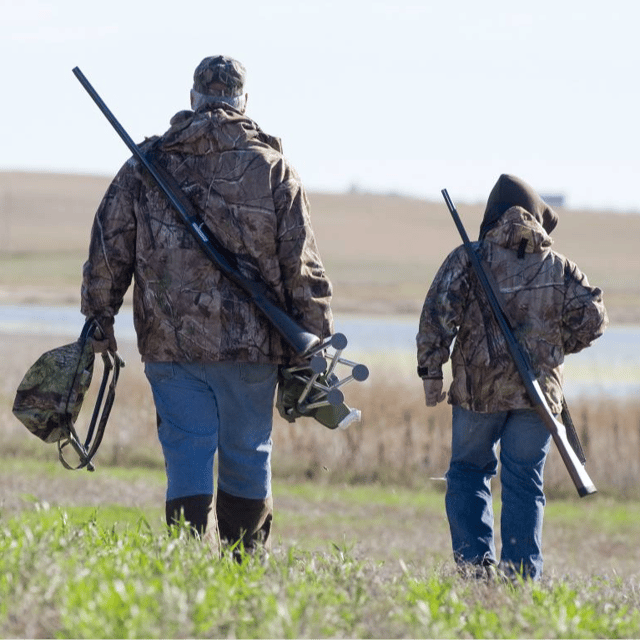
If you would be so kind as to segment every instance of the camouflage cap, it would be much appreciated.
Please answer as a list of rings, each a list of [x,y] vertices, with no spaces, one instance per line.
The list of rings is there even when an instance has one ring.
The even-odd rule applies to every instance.
[[[221,96],[237,96],[242,94],[246,77],[246,71],[243,65],[235,59],[226,56],[218,55],[203,59],[194,72],[194,80],[193,89],[202,95]]]

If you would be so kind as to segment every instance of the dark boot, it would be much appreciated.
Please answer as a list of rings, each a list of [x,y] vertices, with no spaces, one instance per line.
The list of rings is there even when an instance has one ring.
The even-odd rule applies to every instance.
[[[246,551],[252,553],[260,547],[269,550],[271,543],[270,536],[273,513],[273,501],[271,496],[264,500],[237,497],[226,493],[218,489],[216,501],[216,511],[221,542],[232,545],[241,540]]]
[[[184,513],[184,520],[190,524],[192,528],[202,537],[206,531],[211,517],[215,518],[215,511],[212,509],[213,495],[196,495],[182,497],[170,500],[166,502],[166,521],[168,526],[174,525],[180,522],[182,513]]]
[[[212,508],[213,496],[205,494],[177,498],[166,502],[166,520],[168,526],[173,526],[180,522],[182,514],[184,514],[184,520],[190,524],[193,534],[200,536],[207,545],[213,557],[220,557],[220,540],[215,508]]]

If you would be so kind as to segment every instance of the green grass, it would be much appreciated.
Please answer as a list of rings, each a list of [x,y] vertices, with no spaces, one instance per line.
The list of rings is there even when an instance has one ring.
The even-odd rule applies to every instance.
[[[606,556],[602,556],[602,570],[585,574],[577,564],[565,573],[558,573],[558,563],[539,584],[483,583],[458,576],[447,554],[427,551],[444,525],[442,493],[433,490],[373,485],[324,485],[278,481],[274,483],[277,517],[274,551],[268,559],[246,557],[240,565],[228,557],[214,558],[202,543],[189,537],[183,529],[170,536],[163,525],[162,503],[141,508],[108,503],[98,507],[77,505],[76,492],[107,479],[127,484],[143,480],[150,485],[163,486],[162,471],[100,467],[96,474],[67,472],[57,464],[5,458],[2,472],[35,477],[44,483],[68,478],[69,488],[60,505],[49,505],[33,496],[23,495],[23,509],[12,514],[0,512],[0,637],[115,638],[234,637],[266,638],[383,637],[468,637],[595,638],[640,637],[640,592],[637,572],[622,577],[606,569]],[[594,540],[609,540],[632,547],[640,534],[640,504],[599,497],[587,500],[550,500],[545,515],[552,553],[557,554],[563,539],[579,558],[599,550]],[[416,539],[411,531],[424,531],[427,541]],[[387,533],[389,542],[377,539]]]
[[[583,527],[589,529],[598,529],[605,533],[619,531],[623,528],[630,528],[636,530],[640,533],[640,504],[635,501],[627,501],[619,502],[613,499],[605,497],[596,497],[578,501],[568,500],[550,501],[545,508],[546,518],[551,520],[557,525],[573,525],[580,520]]]
[[[87,506],[52,507],[48,504],[44,503],[29,495],[23,495],[23,501],[32,503],[35,508],[31,511],[24,511],[18,519],[21,527],[36,527],[40,526],[55,528],[61,519],[66,525],[82,527],[88,522],[95,523],[104,528],[122,530],[138,525],[143,522],[152,529],[159,532],[161,528],[161,518],[165,516],[160,507],[142,509],[135,507],[119,505],[103,505],[99,507]]]
[[[333,500],[342,504],[388,506],[410,506],[421,509],[430,508],[440,509],[442,505],[442,496],[437,493],[422,491],[416,491],[408,488],[383,486],[373,484],[349,486],[343,485],[318,485],[311,483],[290,484],[276,481],[274,492],[278,495],[295,496],[303,498],[309,502],[323,503],[328,500]]]
[[[90,478],[105,475],[119,480],[132,482],[141,479],[147,482],[158,484],[164,484],[166,476],[163,468],[154,469],[140,466],[136,467],[108,466],[98,463],[97,471],[91,472],[84,470],[72,473],[64,469],[58,460],[56,444],[48,444],[34,449],[38,456],[29,456],[20,451],[19,455],[11,456],[0,455],[1,467],[2,472],[15,473],[48,477],[79,478]]]
[[[81,521],[57,511],[38,521],[17,517],[0,526],[0,632],[5,637],[111,638],[240,637],[262,638],[345,637],[637,637],[640,626],[637,591],[614,579],[575,583],[569,580],[535,585],[488,584],[464,580],[438,567],[414,570],[401,563],[400,571],[391,572],[380,563],[355,558],[348,546],[329,543],[324,551],[309,553],[290,548],[263,560],[247,557],[240,565],[228,557],[215,559],[183,530],[172,536],[157,533],[144,517],[121,528],[108,524],[113,514],[101,511]],[[126,510],[118,515],[128,518],[132,514]]]

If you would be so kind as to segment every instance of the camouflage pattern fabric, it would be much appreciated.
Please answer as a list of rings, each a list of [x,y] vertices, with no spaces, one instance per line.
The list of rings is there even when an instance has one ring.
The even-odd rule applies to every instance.
[[[588,346],[603,333],[608,323],[601,290],[592,286],[574,263],[551,249],[552,241],[538,220],[521,206],[510,207],[475,248],[484,264],[494,276],[517,339],[529,354],[537,377],[553,412],[559,414],[562,409],[562,373],[565,354],[575,353]],[[439,377],[448,358],[451,343],[455,340],[451,361],[453,380],[448,393],[448,402],[476,412],[495,412],[532,406],[480,285],[472,269],[464,247],[460,246],[450,253],[438,272],[425,299],[417,336],[418,365],[424,377]]]
[[[94,351],[90,340],[83,341],[82,336],[78,341],[49,351],[42,355],[29,369],[18,387],[13,407],[13,413],[31,432],[47,443],[54,443],[66,437],[77,419],[86,393],[91,383],[94,361]]]
[[[82,313],[107,321],[118,312],[130,283],[134,281],[134,320],[142,361],[236,361],[286,364],[294,354],[244,292],[227,280],[206,257],[158,187],[133,158],[122,167],[105,194],[94,220],[89,255],[83,270]],[[141,147],[148,151],[152,146],[159,162],[175,177],[221,244],[239,258],[240,269],[248,279],[259,273],[272,292],[274,300],[307,330],[322,338],[332,334],[333,326],[330,304],[332,289],[319,256],[309,216],[309,203],[299,178],[282,154],[279,140],[262,132],[252,120],[220,103],[197,110],[180,112],[172,119],[170,129],[161,137],[148,140]]]
[[[237,96],[242,94],[246,77],[246,71],[243,65],[238,61],[226,56],[218,55],[203,59],[194,72],[194,78],[193,89],[203,95]]]

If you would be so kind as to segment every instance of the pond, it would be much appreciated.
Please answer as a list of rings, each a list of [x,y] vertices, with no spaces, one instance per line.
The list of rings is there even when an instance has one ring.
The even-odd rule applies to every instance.
[[[568,397],[584,394],[606,393],[621,396],[640,395],[640,326],[610,326],[603,336],[588,349],[567,358],[565,366],[565,390]],[[364,358],[369,354],[397,356],[414,371],[415,345],[418,317],[381,317],[337,316],[335,322],[335,330],[345,334],[349,340],[348,351]],[[76,306],[0,305],[0,332],[75,337],[79,335],[84,319]],[[116,335],[119,340],[135,340],[131,309],[124,308],[116,319]]]

